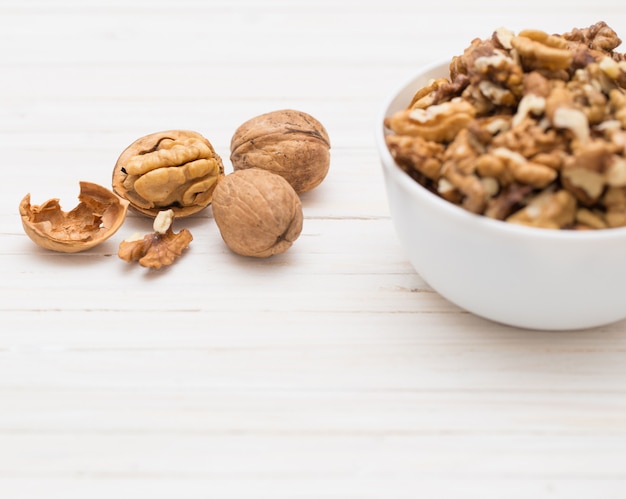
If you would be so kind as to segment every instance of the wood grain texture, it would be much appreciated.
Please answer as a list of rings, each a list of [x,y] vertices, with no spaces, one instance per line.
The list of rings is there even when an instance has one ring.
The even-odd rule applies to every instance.
[[[560,32],[604,20],[626,37],[626,6],[614,1],[570,2],[569,7],[534,0],[497,6],[487,1],[432,3],[333,1],[165,0],[0,0],[0,151],[3,172],[0,207],[0,496],[7,499],[212,498],[612,498],[626,498],[626,322],[586,331],[542,332],[510,328],[473,316],[440,297],[413,270],[397,240],[389,213],[373,136],[384,98],[422,65],[460,53],[474,37],[486,37],[499,26]],[[259,113],[282,108],[298,108],[320,119],[331,136],[331,169],[323,185],[302,197],[305,218],[302,235],[288,252],[268,260],[245,259],[231,253],[222,242],[209,209],[174,225],[191,229],[195,239],[182,259],[165,271],[154,274],[115,257],[119,240],[152,227],[147,219],[131,214],[115,237],[95,249],[71,256],[38,249],[24,234],[16,208],[27,192],[35,204],[58,196],[66,209],[76,205],[80,179],[109,185],[113,166],[121,150],[141,135],[169,128],[198,130],[211,141],[229,169],[229,143],[236,126]]]

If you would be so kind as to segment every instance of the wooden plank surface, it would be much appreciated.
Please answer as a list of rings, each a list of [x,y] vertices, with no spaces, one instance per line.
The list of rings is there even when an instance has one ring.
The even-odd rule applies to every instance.
[[[460,53],[474,37],[485,37],[500,26],[561,32],[604,20],[626,37],[626,6],[614,1],[555,3],[440,2],[432,4],[352,1],[150,0],[0,0],[0,151],[3,170],[0,209],[0,497],[9,499],[90,498],[481,498],[624,498],[626,487],[626,321],[587,331],[525,331],[481,320],[443,299],[413,270],[397,240],[389,212],[374,139],[374,126],[385,97],[421,66]],[[208,136],[230,171],[229,146],[235,127],[258,113],[289,107],[307,111],[324,123],[331,137],[331,169],[322,186],[303,196],[304,232],[288,253],[266,260],[241,259],[225,248],[209,209],[175,225],[191,229],[195,239],[182,259],[164,272],[151,273],[116,258],[118,241],[136,232],[151,230],[148,220],[131,214],[112,240],[81,255],[54,254],[36,247],[24,234],[16,208],[27,192],[36,204],[58,196],[66,209],[76,205],[80,179],[109,185],[115,159],[130,142],[147,133],[174,128],[194,129]]]

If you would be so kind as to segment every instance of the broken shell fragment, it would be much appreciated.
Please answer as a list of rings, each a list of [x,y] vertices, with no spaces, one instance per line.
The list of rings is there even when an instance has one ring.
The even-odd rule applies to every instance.
[[[75,208],[68,212],[62,210],[58,199],[51,199],[40,205],[31,205],[29,192],[20,202],[19,210],[24,230],[33,242],[46,249],[60,252],[73,253],[87,250],[103,242],[113,235],[120,227],[125,219],[129,202],[119,197],[105,187],[89,182],[80,182],[79,204]]]

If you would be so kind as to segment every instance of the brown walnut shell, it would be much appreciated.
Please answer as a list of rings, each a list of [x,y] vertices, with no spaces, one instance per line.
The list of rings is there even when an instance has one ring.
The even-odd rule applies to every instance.
[[[234,170],[241,170],[251,168],[261,168],[280,175],[286,179],[299,194],[317,187],[327,175],[330,164],[330,141],[327,131],[319,121],[308,114],[300,111],[287,109],[263,114],[246,121],[236,130],[231,140],[230,157]]]
[[[302,232],[303,216],[301,202],[296,192],[283,177],[262,169],[253,168],[236,171],[224,177],[215,189],[212,207],[215,221],[226,244],[232,251],[241,255],[263,258],[282,253],[289,249]]]
[[[80,182],[79,204],[69,212],[63,212],[58,199],[51,199],[40,205],[31,205],[29,193],[22,200],[19,207],[23,228],[32,241],[43,248],[60,252],[73,253],[89,249],[103,242],[114,234],[124,222],[129,203],[104,187],[90,182]]]
[[[224,174],[224,168],[220,157],[207,139],[197,132],[186,130],[172,130],[154,133],[138,139],[125,149],[117,160],[113,173],[112,184],[115,192],[130,202],[131,208],[142,214],[154,217],[161,211],[172,209],[177,218],[194,214],[205,208],[211,203],[213,191]]]

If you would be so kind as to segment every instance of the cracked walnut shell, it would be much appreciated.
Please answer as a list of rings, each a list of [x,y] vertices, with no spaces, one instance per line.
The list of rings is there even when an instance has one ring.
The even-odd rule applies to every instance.
[[[212,207],[215,220],[224,241],[231,250],[240,255],[263,258],[282,253],[289,249],[301,233],[303,221],[302,207],[298,195],[288,182],[282,176],[257,168],[252,168],[233,172],[225,177],[215,189]]]
[[[79,204],[75,208],[68,212],[62,210],[58,199],[51,199],[40,205],[31,205],[29,193],[22,200],[19,207],[23,228],[32,241],[43,248],[59,252],[72,253],[83,251],[91,248],[103,242],[114,234],[124,222],[129,202],[120,198],[109,190],[97,184],[86,182],[80,182]]]
[[[231,162],[235,171],[251,168],[260,168],[280,175],[288,181],[298,194],[309,191],[318,186],[327,175],[330,164],[330,141],[327,131],[319,121],[308,114],[297,110],[285,109],[259,115],[242,124],[235,132],[231,140]]]
[[[116,193],[129,201],[131,207],[140,213],[154,217],[161,211],[172,209],[178,218],[194,214],[211,204],[213,190],[225,172],[222,161],[209,141],[197,132],[185,130],[171,130],[151,134],[138,139],[125,149],[116,162],[112,180],[113,188]]]

